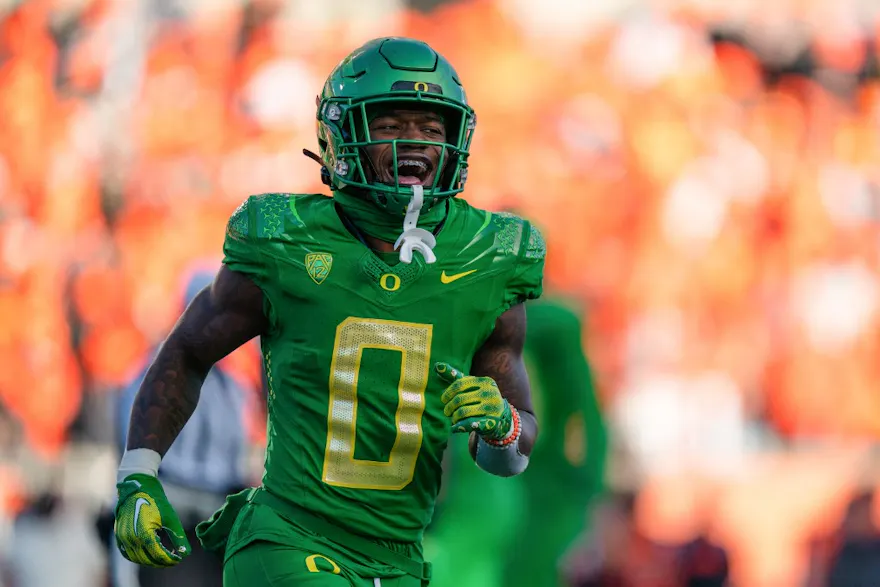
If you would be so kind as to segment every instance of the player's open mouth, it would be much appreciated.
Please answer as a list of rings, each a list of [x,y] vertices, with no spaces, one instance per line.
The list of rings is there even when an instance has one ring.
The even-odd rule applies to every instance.
[[[398,155],[397,170],[398,185],[424,185],[426,181],[430,176],[433,169],[433,164],[429,159],[423,155]],[[389,165],[389,171],[392,178],[394,177],[393,160]]]

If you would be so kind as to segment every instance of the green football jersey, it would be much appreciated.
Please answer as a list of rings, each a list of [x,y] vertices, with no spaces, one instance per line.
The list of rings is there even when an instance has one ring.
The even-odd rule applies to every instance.
[[[263,486],[271,492],[354,533],[380,539],[404,542],[418,542],[431,518],[440,483],[442,457],[450,434],[450,419],[444,415],[440,398],[445,386],[432,367],[441,360],[468,372],[473,356],[493,330],[496,319],[512,305],[540,296],[545,248],[540,232],[520,217],[478,210],[459,199],[450,200],[448,216],[436,239],[437,262],[428,266],[418,253],[410,265],[397,262],[398,254],[376,254],[347,230],[331,198],[323,195],[264,194],[250,197],[230,218],[224,248],[226,266],[249,276],[263,291],[270,330],[261,340],[268,380],[268,439]]]

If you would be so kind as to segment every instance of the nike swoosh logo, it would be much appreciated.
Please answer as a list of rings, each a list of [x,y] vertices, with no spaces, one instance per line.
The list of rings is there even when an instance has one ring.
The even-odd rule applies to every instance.
[[[476,269],[452,275],[447,275],[445,271],[442,271],[440,277],[442,284],[448,284],[466,276],[476,272]]]
[[[138,523],[139,516],[142,505],[149,505],[149,501],[143,498],[138,498],[136,502],[135,510],[134,519],[133,523],[135,531],[135,535],[137,535]]]

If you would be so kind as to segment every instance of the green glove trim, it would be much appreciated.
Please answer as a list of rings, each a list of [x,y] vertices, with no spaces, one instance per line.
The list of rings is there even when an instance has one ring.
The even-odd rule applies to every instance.
[[[167,567],[175,565],[191,553],[191,548],[178,516],[168,501],[160,482],[153,476],[142,474],[132,474],[117,484],[118,498],[115,514],[115,531],[117,546],[125,558],[137,564],[156,567]]]

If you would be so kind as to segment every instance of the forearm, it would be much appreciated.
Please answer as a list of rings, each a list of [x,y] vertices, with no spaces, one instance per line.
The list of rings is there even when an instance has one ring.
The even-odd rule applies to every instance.
[[[164,456],[196,408],[203,382],[213,365],[241,345],[266,331],[267,322],[262,310],[262,291],[244,276],[222,268],[211,287],[200,292],[186,310],[166,340],[145,377],[136,396],[130,418],[126,450],[147,449]]]
[[[485,470],[496,475],[507,476],[519,474],[525,469],[538,435],[538,427],[532,404],[529,379],[523,359],[523,347],[526,325],[523,306],[514,306],[498,319],[494,332],[475,356],[471,369],[475,375],[489,377],[496,383],[501,395],[512,408],[513,424],[508,439],[503,440],[503,450],[492,447],[479,437],[472,437],[471,453],[478,465]]]
[[[531,453],[538,435],[538,425],[530,399],[530,393],[529,378],[522,357],[509,353],[501,353],[493,367],[494,373],[493,377],[498,385],[502,395],[518,413],[520,418],[521,428],[518,444],[519,452],[524,456],[528,457]]]
[[[163,457],[173,443],[196,408],[202,386],[211,365],[205,365],[190,352],[178,333],[173,333],[162,347],[149,370],[136,396],[130,418],[126,449],[130,450],[144,448],[153,450]]]

